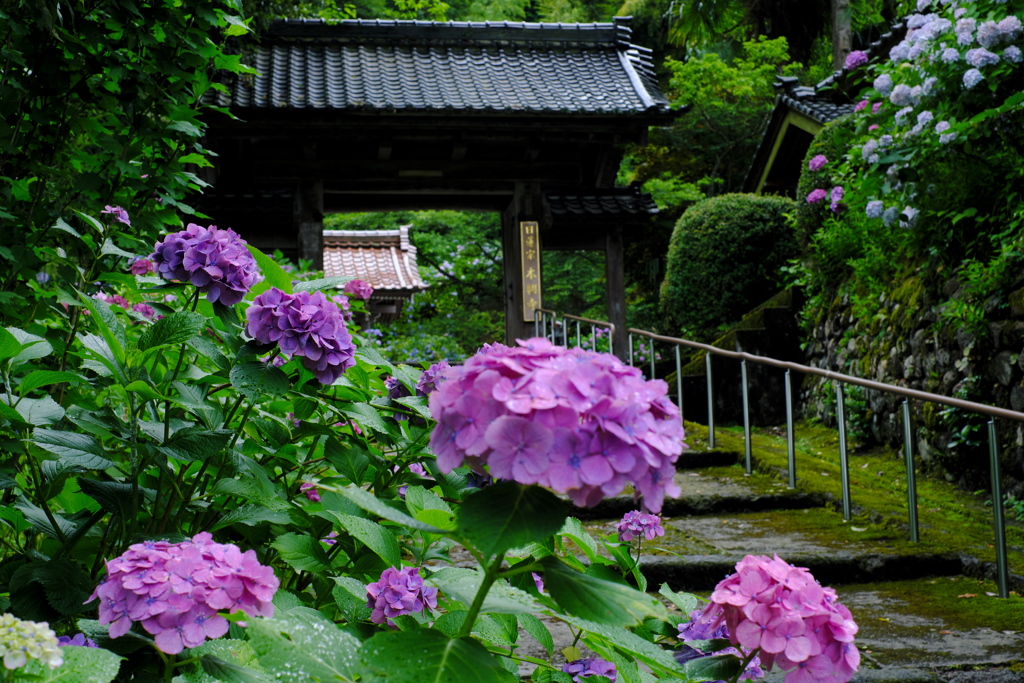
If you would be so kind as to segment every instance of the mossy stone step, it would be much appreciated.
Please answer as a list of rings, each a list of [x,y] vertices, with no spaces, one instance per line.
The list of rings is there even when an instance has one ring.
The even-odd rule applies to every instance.
[[[686,449],[676,462],[676,470],[702,469],[713,467],[729,467],[739,462],[741,454],[737,452],[728,450],[710,450]]]

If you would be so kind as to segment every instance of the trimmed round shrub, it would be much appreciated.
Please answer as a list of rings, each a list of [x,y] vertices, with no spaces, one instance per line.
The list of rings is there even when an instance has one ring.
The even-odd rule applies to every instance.
[[[798,242],[786,219],[794,206],[793,200],[782,197],[741,194],[728,194],[698,202],[685,212],[675,226],[669,247],[666,277],[661,287],[661,302],[666,321],[674,331],[705,338],[712,336],[721,327],[737,322],[743,314],[772,296],[781,284],[780,269],[799,253]]]

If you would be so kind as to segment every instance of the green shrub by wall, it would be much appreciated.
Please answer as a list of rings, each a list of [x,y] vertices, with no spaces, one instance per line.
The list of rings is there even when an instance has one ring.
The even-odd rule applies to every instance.
[[[667,325],[676,333],[685,333],[699,337],[711,337],[719,327],[737,322],[743,314],[773,295],[780,286],[780,268],[799,253],[798,242],[785,216],[793,210],[794,202],[788,198],[737,194],[727,194],[700,202],[686,211],[675,226],[669,247],[666,277],[661,289],[661,303]]]

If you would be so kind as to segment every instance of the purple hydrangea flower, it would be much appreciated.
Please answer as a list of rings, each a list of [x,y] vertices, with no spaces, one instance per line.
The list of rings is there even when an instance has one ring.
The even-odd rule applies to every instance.
[[[643,513],[638,510],[633,510],[625,514],[617,526],[619,541],[624,542],[629,542],[634,538],[642,535],[646,540],[652,540],[656,537],[664,535],[665,531],[661,524],[661,518],[656,515]]]
[[[823,189],[819,188],[814,190],[813,190],[807,195],[806,199],[807,203],[811,204],[815,204],[823,200],[827,197],[827,191]]]
[[[865,211],[868,217],[874,219],[880,218],[882,216],[884,209],[884,202],[881,200],[872,200],[867,203]]]
[[[131,225],[127,211],[118,206],[106,205],[104,209],[99,213],[104,214],[109,214],[113,216],[115,220],[130,227]]]
[[[972,43],[974,39],[974,34],[977,24],[975,19],[967,17],[963,17],[958,19],[955,26],[955,32],[957,36],[957,43],[960,45],[968,45]]]
[[[813,171],[817,171],[824,167],[828,163],[828,159],[823,155],[819,154],[814,157],[809,161],[808,166],[809,170]]]
[[[303,482],[299,488],[300,492],[304,494],[309,501],[314,502],[321,502],[321,497],[314,483],[308,482]]]
[[[372,295],[374,288],[368,283],[360,279],[354,279],[345,284],[344,291],[349,296],[364,300],[368,300]]]
[[[355,315],[351,311],[351,307],[348,296],[341,294],[331,296],[330,300],[336,304],[341,311],[346,323],[352,321]]]
[[[176,654],[188,647],[196,647],[208,638],[218,638],[228,631],[228,622],[217,612],[242,610],[253,616],[273,616],[272,601],[279,584],[271,568],[258,563],[254,550],[243,552],[235,545],[213,543],[211,534],[203,532],[184,542],[148,541],[132,545],[122,556],[106,562],[107,576],[86,601],[99,600],[99,622],[108,625],[110,637],[117,638],[125,634],[134,622],[140,622],[145,630],[154,636],[157,647],[167,654]]]
[[[132,306],[132,310],[138,313],[146,318],[152,319],[155,315],[155,309],[151,305],[144,303],[139,303]]]
[[[1024,25],[1019,17],[1015,15],[1009,15],[998,22],[997,26],[1001,34],[1003,40],[1008,41],[1016,40],[1024,30]]]
[[[41,285],[45,285],[50,282],[51,278],[50,274],[44,271],[38,271],[35,276],[37,283]]]
[[[830,207],[832,211],[838,213],[840,206],[840,202],[842,201],[844,194],[844,188],[841,186],[835,186],[831,192],[831,202]]]
[[[1003,59],[1010,63],[1020,63],[1022,60],[1022,52],[1020,48],[1014,45],[1010,45],[1003,52]]]
[[[617,670],[614,664],[605,660],[596,657],[594,658],[580,659],[569,662],[562,667],[562,671],[571,675],[574,683],[580,683],[580,678],[589,678],[595,676],[603,676],[609,679],[611,683],[615,683],[617,678]]]
[[[950,47],[943,50],[941,54],[941,58],[943,62],[947,63],[951,63],[959,61],[961,54],[956,48]]]
[[[291,356],[300,356],[304,366],[311,371],[322,384],[331,385],[349,368],[355,365],[353,341],[346,327],[344,317],[336,304],[327,300],[322,292],[288,294],[274,287],[256,297],[246,313],[248,334],[262,344],[279,344],[281,351]]]
[[[416,385],[416,391],[419,396],[429,396],[445,378],[445,372],[451,369],[447,361],[443,360],[433,364],[426,370],[422,374]]]
[[[730,639],[728,626],[725,622],[723,612],[704,609],[699,609],[689,613],[690,621],[678,624],[679,639],[688,645],[676,653],[676,659],[682,663],[693,659],[717,655],[734,655],[743,660],[746,655],[735,647],[729,647],[714,651],[705,651],[688,643],[699,641]],[[760,657],[754,656],[745,668],[738,680],[757,680],[765,676]]]
[[[367,604],[372,610],[370,620],[377,624],[392,624],[395,617],[436,609],[437,605],[437,588],[423,585],[423,579],[419,576],[419,567],[405,567],[398,569],[391,567],[384,570],[379,581],[368,585],[367,590],[368,597]]]
[[[136,276],[144,276],[155,272],[155,265],[152,260],[145,258],[137,258],[132,261],[129,267],[129,271]]]
[[[868,57],[865,52],[858,50],[854,50],[848,54],[845,60],[845,65],[846,69],[853,69],[868,62]]]
[[[855,107],[854,111],[860,111],[866,108],[869,103],[869,101],[865,99],[858,101]]]
[[[261,279],[255,259],[246,247],[246,243],[231,229],[221,230],[213,226],[206,228],[190,223],[185,230],[168,235],[155,245],[155,251],[149,258],[153,261],[159,274],[166,279],[192,283],[212,302],[220,301],[224,305],[234,305],[241,301],[255,283]]]
[[[963,78],[963,87],[969,90],[972,89],[980,83],[985,78],[977,68],[973,68],[964,73]]]
[[[1003,34],[998,24],[993,21],[985,21],[978,26],[977,33],[977,42],[985,48],[992,48],[997,46],[1003,39]]]
[[[879,102],[875,102],[872,106],[872,114],[877,114],[881,108],[883,103],[880,100]]]
[[[633,484],[648,510],[660,511],[665,495],[679,495],[674,479],[674,464],[684,447],[678,409],[667,397],[667,386],[662,380],[644,381],[641,371],[625,365],[614,356],[580,349],[565,349],[540,338],[520,341],[520,346],[486,345],[463,365],[447,370],[445,379],[429,397],[430,412],[438,422],[429,440],[441,470],[447,473],[464,462],[481,473],[487,465],[492,476],[545,486],[568,495],[576,505],[591,506]]]
[[[72,636],[59,636],[57,639],[58,646],[62,647],[67,646],[72,646],[98,648],[98,644],[90,638],[88,638],[85,634],[80,632]]]

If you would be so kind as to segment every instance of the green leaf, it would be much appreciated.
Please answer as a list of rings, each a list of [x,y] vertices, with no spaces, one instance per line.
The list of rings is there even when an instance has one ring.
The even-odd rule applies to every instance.
[[[672,653],[648,641],[625,629],[606,625],[570,615],[559,615],[564,621],[589,633],[599,636],[609,643],[633,655],[637,660],[650,666],[673,672],[679,672],[680,668]]]
[[[378,633],[364,643],[360,650],[361,658],[370,675],[367,680],[374,681],[386,680],[390,683],[506,683],[515,679],[502,668],[491,654],[478,641],[468,638],[454,640],[437,629],[416,630]]]
[[[211,167],[214,165],[203,155],[195,152],[183,156],[178,159],[178,163],[189,163],[194,164],[202,168],[205,167]],[[229,36],[234,34],[228,33]]]
[[[369,458],[366,453],[365,449],[347,444],[343,445],[338,438],[332,435],[326,441],[324,447],[324,456],[338,471],[357,486],[363,483],[365,473],[370,463]]]
[[[273,287],[277,288],[288,294],[293,294],[292,277],[279,266],[276,262],[261,251],[251,245],[246,246],[256,261],[264,277],[262,281],[256,284],[251,290],[251,294],[259,294]]]
[[[419,521],[401,511],[386,504],[372,494],[362,489],[355,487],[334,488],[329,486],[323,486],[329,490],[333,490],[347,498],[361,508],[378,516],[400,524],[408,528],[440,535],[446,535],[446,530]]]
[[[144,351],[165,346],[177,345],[188,341],[193,337],[203,331],[207,323],[206,317],[197,313],[186,311],[176,311],[146,327],[138,342],[138,350]]]
[[[389,430],[388,427],[377,410],[368,404],[364,403],[353,403],[341,409],[341,412],[354,420],[364,427],[368,427],[377,432],[387,434]]]
[[[356,348],[356,357],[372,365],[380,367],[391,368],[391,364],[385,359],[375,347],[369,346]]]
[[[432,415],[429,409],[428,402],[428,397],[420,396],[408,396],[395,399],[396,402],[409,408],[425,419],[432,420]]]
[[[235,432],[226,429],[208,430],[197,427],[187,427],[175,431],[171,438],[163,446],[183,454],[187,454],[191,459],[204,460],[219,455],[227,446]]]
[[[20,352],[22,347],[19,341],[5,328],[0,328],[0,361],[12,358]]]
[[[465,499],[458,515],[458,530],[463,534],[487,557],[549,537],[562,527],[566,516],[564,503],[549,491],[538,486],[523,486],[513,482],[503,481],[472,494]]]
[[[288,533],[276,538],[270,545],[280,553],[282,559],[294,569],[319,574],[323,573],[330,569],[331,563],[319,540],[307,535],[302,535],[295,533]]]
[[[40,398],[21,398],[14,408],[24,423],[35,426],[51,425],[63,418],[65,413],[64,409],[48,396]]]
[[[701,603],[701,599],[696,596],[691,594],[673,591],[667,583],[663,583],[658,593],[665,597],[677,607],[681,611],[683,615],[687,615],[698,607]]]
[[[103,339],[106,343],[115,365],[115,371],[124,377],[125,353],[126,337],[123,325],[116,317],[107,303],[80,293],[80,297],[83,303],[90,311]]]
[[[66,616],[74,615],[86,610],[85,602],[95,585],[85,569],[67,560],[60,559],[41,563],[32,563],[32,580],[42,585],[47,601],[57,611]]]
[[[629,626],[640,623],[648,616],[661,616],[666,613],[664,607],[653,598],[626,585],[600,579],[573,570],[556,557],[550,556],[542,559],[545,586],[554,601],[570,614],[600,623],[621,626]]]
[[[468,606],[472,603],[481,585],[482,575],[479,571],[467,568],[445,567],[432,574],[425,582],[436,587],[448,597]],[[481,609],[481,613],[510,614],[520,614],[540,611],[545,608],[529,594],[508,584],[506,580],[497,580],[490,588]]]
[[[81,234],[62,219],[58,218],[52,227],[54,229],[62,231],[81,239]]]
[[[65,460],[73,464],[87,469],[96,470],[106,469],[114,466],[114,462],[107,457],[108,453],[101,443],[94,437],[83,433],[36,428],[33,433],[32,442],[43,449],[60,456]]]
[[[448,503],[432,492],[428,491],[423,486],[409,486],[406,491],[405,498],[406,505],[412,515],[417,515],[420,511],[427,510],[439,510],[449,514],[453,513],[452,509]]]
[[[521,627],[541,645],[551,655],[554,650],[554,643],[551,633],[541,620],[532,614],[524,613],[520,613],[516,615]]]
[[[99,220],[92,216],[81,211],[75,210],[76,215],[77,214],[92,227],[96,230],[101,234],[104,232],[104,228],[102,224]]]
[[[74,646],[66,646],[61,648],[64,664],[52,670],[35,660],[30,660],[30,663],[21,669],[27,679],[39,683],[108,683],[115,678],[119,670],[122,657],[106,649]]]
[[[131,259],[135,257],[136,255],[118,247],[110,238],[106,238],[101,247],[101,253],[107,255],[113,255]]]
[[[108,481],[101,481],[83,478],[79,478],[78,483],[83,493],[97,501],[102,509],[118,517],[122,520],[132,520],[137,511],[132,500],[133,486],[128,483]],[[142,500],[148,499],[152,496],[141,495]]]
[[[734,655],[718,655],[709,657],[703,657],[687,661],[682,667],[683,671],[695,680],[729,680],[739,671],[742,663],[740,659]]]
[[[65,371],[36,370],[30,373],[24,378],[18,388],[21,395],[23,396],[34,390],[44,386],[66,382],[74,382],[79,383],[86,382],[85,378],[77,373]]]
[[[595,560],[599,553],[597,545],[594,540],[586,530],[579,519],[571,516],[565,519],[565,523],[562,528],[558,533],[560,536],[564,536],[574,541],[579,548],[583,551],[591,562]]]
[[[252,646],[256,652],[261,666],[274,680],[286,683],[308,683],[316,681],[354,681],[356,677],[358,651],[360,646],[359,640],[338,628],[325,618],[317,618],[313,613],[291,614],[286,612],[270,619],[250,619],[247,630]]]
[[[14,366],[27,361],[45,357],[53,353],[53,347],[44,338],[14,327],[8,327],[5,331],[19,345],[16,351],[9,355],[0,352],[0,360],[11,357],[11,365]],[[2,347],[5,351],[10,347],[8,342],[3,342]]]
[[[334,276],[299,282],[294,285],[294,291],[316,291],[328,289],[336,289],[342,287],[348,282],[356,278],[344,276]]]
[[[86,358],[85,362],[89,368],[104,376],[123,375],[122,369],[108,343],[102,336],[87,333],[78,336],[84,347],[100,362],[97,364]],[[105,367],[106,373],[102,372]]]
[[[341,514],[333,511],[323,511],[319,516],[334,521],[344,529],[347,533],[360,541],[385,561],[389,566],[397,568],[401,567],[401,555],[397,540],[391,532],[377,523],[367,519],[350,515]]]
[[[167,126],[167,130],[174,131],[180,131],[191,137],[200,137],[202,133],[201,129],[193,123],[182,120],[178,120]]]
[[[290,517],[286,512],[270,510],[262,506],[254,504],[249,504],[236,508],[222,517],[211,527],[210,532],[236,524],[243,524],[247,526],[253,526],[265,522],[285,525],[290,522]]]
[[[245,362],[236,365],[230,370],[229,378],[232,386],[245,396],[251,399],[267,394],[274,396],[280,396],[287,392],[291,386],[287,375],[277,367],[261,362]]]
[[[367,585],[351,577],[335,577],[336,586],[332,590],[332,594],[341,614],[342,619],[351,623],[357,623],[369,618],[372,611],[367,605]]]
[[[125,390],[136,394],[146,400],[167,401],[172,399],[159,393],[150,383],[144,380],[135,380],[125,386]]]

